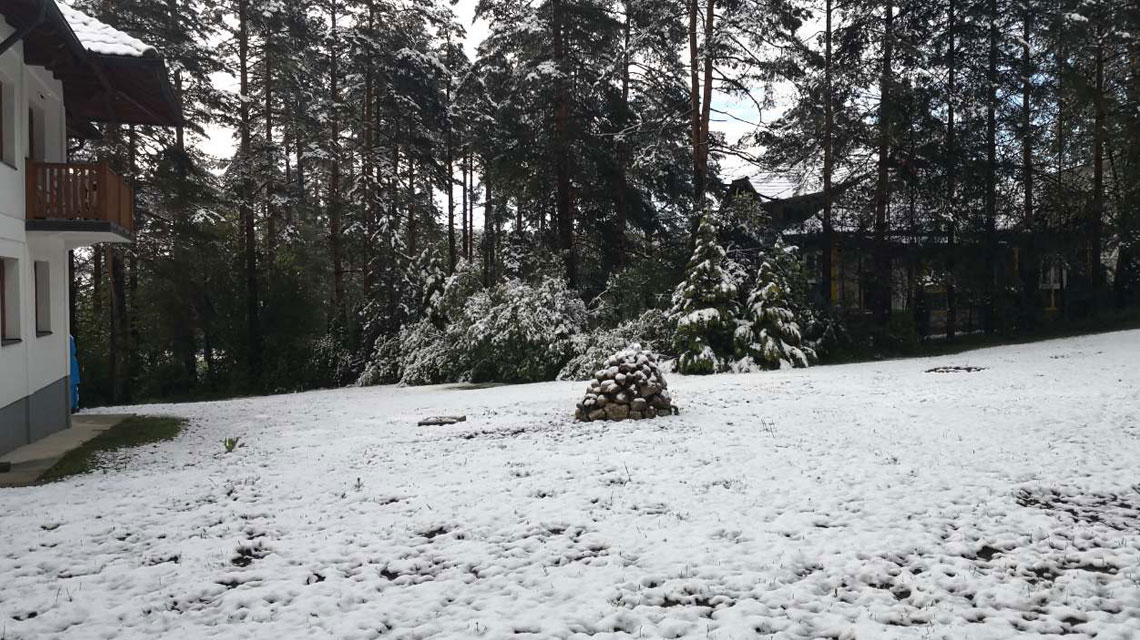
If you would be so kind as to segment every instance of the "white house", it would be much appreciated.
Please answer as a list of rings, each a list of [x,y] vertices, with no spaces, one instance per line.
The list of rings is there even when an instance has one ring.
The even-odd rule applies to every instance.
[[[0,454],[70,426],[69,393],[69,250],[100,243],[132,241],[134,224],[134,193],[104,162],[92,164],[68,163],[68,140],[87,138],[99,132],[91,123],[175,125],[181,121],[181,112],[169,85],[165,65],[154,49],[55,0],[3,0],[0,4],[0,170]]]

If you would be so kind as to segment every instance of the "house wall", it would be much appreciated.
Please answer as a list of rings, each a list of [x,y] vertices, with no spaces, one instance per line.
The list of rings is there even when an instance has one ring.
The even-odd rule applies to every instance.
[[[7,259],[13,281],[7,290],[18,302],[19,341],[0,346],[0,454],[69,426],[67,380],[69,372],[68,275],[67,247],[62,235],[38,232],[28,233],[25,229],[25,158],[28,153],[28,112],[31,107],[41,119],[34,133],[42,161],[63,162],[66,158],[66,125],[61,84],[42,68],[24,66],[22,45],[18,43],[0,56],[0,79],[9,89],[9,101],[3,115],[6,119],[5,138],[10,162],[0,162],[0,258]],[[36,261],[46,270],[46,303],[40,304],[50,321],[45,332],[37,332]],[[14,30],[0,19],[0,41]]]

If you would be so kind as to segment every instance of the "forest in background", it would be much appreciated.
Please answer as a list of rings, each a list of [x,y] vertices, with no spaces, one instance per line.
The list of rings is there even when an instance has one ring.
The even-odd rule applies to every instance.
[[[522,381],[582,375],[605,349],[641,340],[674,355],[693,346],[694,333],[677,324],[696,306],[750,319],[749,331],[771,320],[797,350],[781,309],[796,318],[813,359],[841,341],[887,345],[901,327],[893,311],[888,240],[900,235],[977,248],[982,261],[944,261],[924,276],[944,286],[950,319],[959,296],[982,308],[984,332],[1029,332],[1041,325],[1032,269],[1016,284],[993,277],[1002,229],[1070,233],[1074,276],[1087,264],[1088,316],[1136,307],[1140,201],[1140,7],[1115,1],[649,0],[480,0],[477,11],[491,26],[474,59],[465,54],[463,27],[445,0],[225,0],[91,0],[75,6],[161,50],[187,119],[183,128],[105,127],[103,138],[73,150],[73,158],[106,157],[139,191],[136,243],[74,253],[73,326],[84,370],[84,404],[283,391],[363,382]],[[729,157],[799,180],[804,190],[824,193],[818,232],[827,247],[840,231],[862,235],[873,248],[864,314],[829,308],[830,252],[822,252],[819,278],[806,277],[755,208],[729,200],[717,163]],[[709,129],[722,95],[754,103],[758,114],[776,114],[735,145]],[[213,123],[236,131],[234,157],[207,158],[196,145]],[[209,78],[223,70],[239,79],[238,94],[219,91]],[[757,307],[777,282],[787,304]],[[787,104],[774,104],[774,86],[791,87]],[[701,326],[731,342],[725,327]]]

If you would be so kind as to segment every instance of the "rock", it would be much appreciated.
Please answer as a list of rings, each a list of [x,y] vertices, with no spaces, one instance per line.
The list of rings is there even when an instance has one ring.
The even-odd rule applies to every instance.
[[[629,417],[629,409],[628,405],[616,404],[608,404],[605,410],[605,417],[610,420],[620,421]]]
[[[458,416],[437,416],[425,418],[418,422],[418,426],[434,426],[449,425],[466,421],[466,415],[460,415]]]
[[[649,419],[676,413],[666,389],[667,385],[657,363],[657,359],[651,352],[643,350],[640,345],[632,344],[626,349],[606,359],[604,368],[596,370],[594,379],[589,382],[587,392],[577,406],[575,417],[582,421],[603,420]]]

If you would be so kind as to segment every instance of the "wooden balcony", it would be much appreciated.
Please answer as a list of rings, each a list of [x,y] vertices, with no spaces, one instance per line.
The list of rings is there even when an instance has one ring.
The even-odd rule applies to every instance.
[[[107,232],[129,237],[133,235],[135,198],[134,190],[104,162],[92,164],[46,163],[29,160],[26,167],[26,219],[29,230]]]

